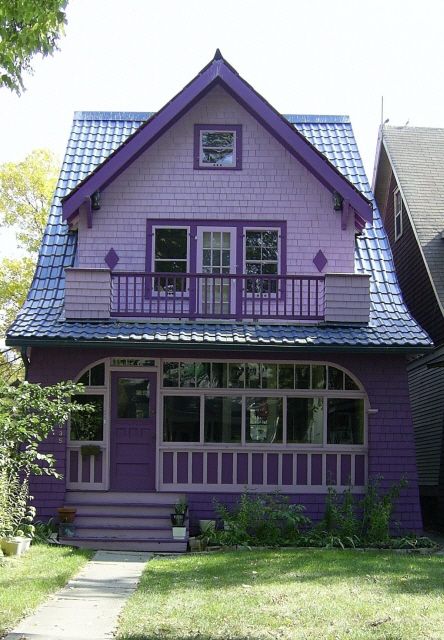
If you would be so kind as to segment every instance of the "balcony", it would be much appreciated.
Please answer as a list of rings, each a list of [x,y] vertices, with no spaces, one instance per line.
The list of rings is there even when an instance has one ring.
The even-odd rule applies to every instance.
[[[369,276],[364,274],[280,275],[198,274],[174,273],[111,272],[107,269],[66,268],[65,319],[70,320],[103,320],[111,318],[141,319],[214,320],[249,321],[262,320],[266,321],[343,324],[368,324],[370,307]]]
[[[135,317],[201,319],[213,320],[278,319],[315,321],[323,319],[324,276],[280,276],[217,274],[111,273],[111,317]]]

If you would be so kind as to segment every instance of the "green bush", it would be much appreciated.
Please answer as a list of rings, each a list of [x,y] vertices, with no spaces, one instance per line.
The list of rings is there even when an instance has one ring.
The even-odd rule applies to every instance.
[[[33,520],[35,516],[35,508],[29,505],[29,499],[28,484],[27,480],[21,481],[17,474],[11,472],[3,468],[0,472],[0,537],[6,537],[26,535],[32,537],[34,532]]]

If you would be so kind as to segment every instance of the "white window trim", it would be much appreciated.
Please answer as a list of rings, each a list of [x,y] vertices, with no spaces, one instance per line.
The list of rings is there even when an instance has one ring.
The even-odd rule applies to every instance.
[[[199,132],[199,168],[206,168],[210,167],[215,168],[233,168],[237,166],[237,131],[234,129],[225,129],[210,128],[206,129],[201,129]],[[203,163],[203,134],[207,133],[233,133],[233,159],[230,164],[212,163]]]
[[[403,211],[404,207],[403,202],[403,198],[399,188],[396,188],[393,195],[394,199],[394,236],[396,242],[403,234]],[[396,206],[397,198],[398,193],[399,194],[400,210],[397,210],[397,204]],[[400,232],[397,234],[397,223],[398,219],[399,221]]]

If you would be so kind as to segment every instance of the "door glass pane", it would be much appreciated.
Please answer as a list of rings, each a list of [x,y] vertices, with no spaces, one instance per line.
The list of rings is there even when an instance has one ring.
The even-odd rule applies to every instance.
[[[255,442],[278,443],[282,442],[282,398],[261,397],[255,398],[246,398],[246,442]]]
[[[117,417],[123,419],[146,419],[149,417],[150,395],[150,384],[148,380],[141,378],[119,378],[117,388]]]
[[[76,395],[72,397],[79,405],[92,405],[93,409],[92,413],[81,412],[72,415],[70,429],[70,440],[75,441],[103,441],[104,395]]]

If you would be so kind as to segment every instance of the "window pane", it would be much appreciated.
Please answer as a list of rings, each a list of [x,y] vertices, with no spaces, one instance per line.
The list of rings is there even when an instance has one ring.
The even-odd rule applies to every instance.
[[[200,436],[200,397],[193,397],[168,396],[164,398],[164,406],[163,429],[165,442],[199,442]]]
[[[323,402],[322,398],[287,398],[287,443],[301,443],[322,444],[323,440]]]
[[[155,260],[155,273],[187,273],[187,262],[178,260]]]
[[[329,444],[363,444],[364,440],[364,401],[361,399],[328,399],[328,413],[327,440]]]
[[[180,363],[180,387],[196,387],[195,363]]]
[[[211,383],[211,363],[196,363],[196,386],[202,388],[208,388],[213,386]]]
[[[76,395],[72,397],[78,404],[83,405],[89,404],[94,406],[93,413],[83,413],[73,414],[71,418],[70,435],[70,440],[95,441],[103,441],[103,435],[104,399],[104,395]]]
[[[245,377],[244,368],[244,364],[229,363],[229,387],[238,388],[243,388],[244,386]]]
[[[246,398],[246,441],[251,442],[278,443],[282,442],[282,398],[259,397],[261,398]]]
[[[328,366],[328,390],[343,390],[344,386],[344,375],[342,371],[334,367]]]
[[[78,383],[82,384],[86,386],[89,386],[90,376],[90,370],[88,370],[79,378]]]
[[[90,374],[90,382],[91,386],[103,386],[104,384],[105,370],[105,366],[103,362],[91,369]]]
[[[345,389],[348,390],[359,390],[359,388],[358,386],[351,377],[346,374],[345,375]]]
[[[295,378],[294,373],[294,364],[279,364],[279,389],[294,389]]]
[[[262,388],[269,389],[277,389],[277,364],[272,364],[264,363],[261,365],[262,371]]]
[[[214,388],[228,388],[228,363],[211,363],[211,386]]]
[[[246,388],[260,388],[260,367],[259,363],[248,363],[244,366],[246,366]]]
[[[205,428],[205,442],[241,442],[241,416],[242,402],[241,398],[235,397],[205,397],[205,416],[204,420]]]
[[[295,367],[295,389],[310,389],[310,365],[300,365],[296,364]]]
[[[232,147],[234,139],[234,132],[222,132],[215,131],[213,132],[202,132],[202,143],[203,147]]]
[[[187,259],[187,239],[188,229],[155,229],[155,259]]]
[[[121,419],[135,419],[140,420],[149,418],[150,394],[150,382],[142,378],[119,378],[117,389],[117,417]]]
[[[325,389],[326,385],[326,367],[322,365],[312,365],[312,389]]]
[[[179,387],[179,362],[166,362],[163,366],[163,387]]]

